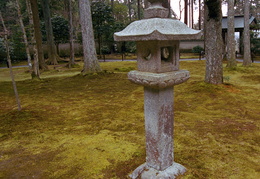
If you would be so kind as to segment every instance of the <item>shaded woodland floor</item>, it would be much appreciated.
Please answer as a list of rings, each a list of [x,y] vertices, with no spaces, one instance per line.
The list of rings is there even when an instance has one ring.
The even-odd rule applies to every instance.
[[[14,70],[23,111],[18,112],[12,87],[9,77],[8,69],[0,69],[0,178],[75,178],[98,179],[125,179],[137,167],[145,162],[145,146],[143,104],[143,88],[128,81],[127,76],[127,71],[136,69],[136,62],[108,62],[100,64],[106,72],[84,76],[79,74],[82,67],[74,68],[70,70],[62,67],[42,73],[42,80],[32,81],[26,68],[18,68]],[[174,124],[174,147],[175,161],[187,167],[187,172],[178,178],[242,179],[253,179],[260,178],[260,168],[259,164],[260,142],[259,124],[260,114],[260,64],[255,64],[251,67],[245,68],[239,64],[236,70],[224,69],[224,75],[225,85],[211,85],[203,82],[205,71],[205,61],[180,62],[181,68],[191,71],[191,78],[185,83],[175,86],[174,103],[174,111],[175,115]]]

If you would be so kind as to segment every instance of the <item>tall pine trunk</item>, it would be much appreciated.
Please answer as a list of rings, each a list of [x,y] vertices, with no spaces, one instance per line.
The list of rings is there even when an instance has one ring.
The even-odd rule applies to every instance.
[[[51,20],[51,16],[49,4],[50,4],[49,0],[41,0],[41,2],[43,13],[45,25],[46,32],[47,38],[48,56],[49,60],[49,64],[54,65],[58,64],[58,56],[56,48],[54,41],[53,30]]]
[[[236,57],[235,46],[236,48],[235,37],[234,20],[234,0],[229,0],[228,3],[228,23],[227,40],[227,67],[231,68],[236,67]]]
[[[68,0],[68,10],[69,26],[70,42],[70,55],[69,68],[73,65],[75,64],[75,59],[74,44],[74,38],[73,23],[73,15],[72,0]]]
[[[137,0],[137,4],[138,12],[138,18],[140,21],[141,17],[141,9],[140,0]]]
[[[34,31],[34,35],[36,42],[37,49],[38,53],[38,56],[39,68],[43,70],[47,70],[48,68],[45,62],[44,57],[42,45],[42,36],[40,28],[40,23],[38,7],[37,0],[30,0],[30,2],[32,13],[33,19]]]
[[[13,86],[15,95],[18,108],[18,112],[19,111],[21,110],[21,106],[19,97],[17,88],[13,73],[12,69],[12,65],[10,55],[10,51],[8,41],[8,32],[5,25],[4,20],[2,16],[1,10],[0,12],[0,20],[3,26],[4,30],[4,39],[7,55],[7,60],[10,73],[10,74],[12,81]]]
[[[194,0],[191,0],[191,28],[194,28]]]
[[[252,62],[251,60],[251,56],[250,41],[250,37],[249,20],[249,10],[250,4],[249,0],[245,0],[244,7],[244,30],[243,39],[244,49],[244,53],[243,66],[250,66]]]
[[[26,0],[27,14],[28,12],[29,21],[29,25],[30,23],[29,29],[31,36],[31,43],[33,46],[34,55],[33,62],[33,71],[31,73],[32,78],[40,79],[39,60],[38,57],[38,52],[36,43],[34,30],[33,25],[33,17],[31,7],[30,0]]]
[[[128,9],[129,13],[128,11],[129,15],[129,21],[131,22],[132,21],[131,12],[131,0],[128,0]]]
[[[26,49],[27,58],[29,69],[30,70],[32,70],[32,65],[30,53],[28,40],[27,37],[24,25],[21,12],[20,7],[19,1],[17,0],[16,1],[16,7],[18,15],[19,22],[20,24],[23,35],[23,37]]]
[[[188,0],[184,0],[184,22],[187,26],[188,24]]]
[[[205,47],[206,67],[205,82],[213,84],[222,84],[223,82],[223,77],[222,56],[223,47],[222,34],[222,30],[221,21],[222,19],[221,0],[209,0],[205,2],[205,25],[204,29],[205,41]]]
[[[93,29],[91,13],[90,5],[90,1],[88,0],[79,0],[79,4],[80,18],[82,34],[83,51],[84,55],[84,67],[82,71],[83,74],[96,72],[100,72],[101,70],[97,57],[95,45]]]
[[[199,18],[198,22],[199,26],[199,30],[201,30],[201,17],[202,19],[201,14],[201,0],[199,0]]]

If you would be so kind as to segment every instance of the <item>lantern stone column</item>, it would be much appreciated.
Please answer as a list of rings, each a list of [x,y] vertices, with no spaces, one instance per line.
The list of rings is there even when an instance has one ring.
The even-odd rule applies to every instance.
[[[151,167],[157,170],[162,171],[172,165],[173,161],[173,88],[171,87],[163,89],[156,89],[145,87],[144,90],[144,100],[145,120],[146,142],[146,162],[147,166]]]
[[[174,162],[173,127],[173,108],[174,86],[182,83],[189,79],[189,71],[179,69],[179,40],[198,39],[201,37],[201,32],[189,28],[183,23],[175,19],[166,18],[169,16],[169,10],[161,5],[165,0],[148,0],[152,5],[146,9],[144,15],[145,19],[133,22],[123,30],[114,34],[115,41],[136,41],[137,49],[137,62],[138,70],[128,72],[129,81],[144,86],[144,105],[145,121],[146,143],[146,163],[139,166],[130,176],[133,179],[137,179],[140,175],[142,179],[173,179],[177,176],[184,173],[187,170],[180,164]]]
[[[176,71],[163,73],[151,73],[147,72],[133,71],[129,72],[128,76],[129,80],[140,85],[144,85],[144,100],[145,120],[146,142],[146,163],[137,168],[131,175],[131,178],[136,179],[140,174],[142,179],[151,179],[155,178],[162,179],[172,179],[186,171],[185,167],[179,164],[174,162],[173,141],[173,100],[174,94],[173,86],[184,82],[189,79],[189,72],[185,70],[180,70]]]

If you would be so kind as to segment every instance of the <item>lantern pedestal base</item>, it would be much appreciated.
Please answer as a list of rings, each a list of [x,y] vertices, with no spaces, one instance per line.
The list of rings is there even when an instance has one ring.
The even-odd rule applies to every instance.
[[[130,178],[135,179],[136,179],[141,176],[141,179],[174,179],[178,176],[183,174],[186,172],[186,168],[180,164],[174,162],[171,166],[162,171],[159,171],[146,165],[146,163],[143,164],[137,168],[135,170],[130,176]]]

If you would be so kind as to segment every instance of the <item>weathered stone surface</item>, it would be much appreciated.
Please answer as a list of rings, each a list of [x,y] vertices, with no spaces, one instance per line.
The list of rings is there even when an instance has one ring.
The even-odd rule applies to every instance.
[[[159,89],[170,87],[184,82],[188,80],[190,76],[189,73],[189,71],[185,70],[177,70],[179,71],[175,71],[163,73],[156,73],[146,72],[134,71],[130,71],[128,74],[128,78],[131,82],[148,87],[152,88]]]
[[[169,10],[165,8],[161,7],[151,7],[147,9],[145,9],[144,16],[145,19],[152,18],[167,18],[169,15]]]
[[[169,72],[179,70],[179,41],[144,41],[140,42],[140,41],[136,43],[137,49],[138,71],[149,72],[160,73],[165,72]],[[163,56],[163,52],[166,47],[168,51],[168,58],[165,58],[165,56]]]
[[[160,171],[164,170],[168,167],[173,163],[173,87],[161,89],[154,89],[146,87],[144,89],[144,103],[145,119],[146,141],[146,162],[148,166]]]
[[[115,41],[137,41],[158,40],[181,40],[200,39],[202,35],[201,31],[191,29],[185,24],[179,21],[179,20],[163,18],[152,18],[150,19],[145,19],[133,22],[129,25],[123,30],[114,34],[114,37]]]
[[[181,175],[185,173],[187,169],[180,164],[173,162],[171,166],[170,166],[166,169],[162,171],[159,171],[152,168],[148,167],[146,163],[143,164],[136,169],[130,176],[130,178],[135,179],[137,179],[140,175],[142,179],[174,179],[179,175]]]

